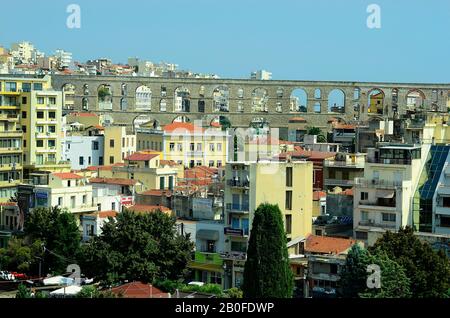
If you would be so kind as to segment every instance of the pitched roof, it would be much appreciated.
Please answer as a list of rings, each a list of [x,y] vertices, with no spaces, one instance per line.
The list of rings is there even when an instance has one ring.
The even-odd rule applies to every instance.
[[[185,123],[175,122],[164,126],[163,130],[166,132],[170,133],[175,132],[179,133],[183,133],[190,132],[188,133],[200,132],[200,133],[204,132],[204,129],[195,125],[191,123]]]
[[[172,195],[172,191],[171,190],[151,189],[153,190],[144,191],[146,192],[139,193],[139,195],[159,196],[170,196]]]
[[[172,160],[160,160],[160,165],[165,165],[174,166],[179,165],[178,163]]]
[[[108,210],[110,211],[103,211],[95,212],[87,215],[92,216],[98,216],[100,218],[104,218],[111,217],[113,218],[117,216],[118,212],[113,210]]]
[[[314,191],[313,194],[313,200],[316,201],[323,197],[326,197],[327,193],[326,195],[326,192],[322,191]]]
[[[71,172],[69,173],[52,173],[52,176],[54,176],[62,180],[73,179],[82,179],[83,177],[77,174]]]
[[[323,236],[309,235],[306,240],[305,245],[305,251],[307,252],[327,254],[339,254],[343,253],[353,246],[356,242],[356,240],[350,239],[338,238]]]
[[[141,282],[130,282],[132,283],[127,283],[117,287],[111,288],[111,292],[118,295],[123,295],[124,298],[167,298],[169,297],[168,293],[165,293],[159,289],[156,288],[150,284],[145,284]]]
[[[113,184],[118,185],[128,186],[135,185],[138,181],[134,179],[116,178],[92,178],[88,180],[91,184],[92,183]]]
[[[155,212],[158,210],[165,212],[170,211],[170,209],[164,206],[151,205],[147,205],[137,204],[127,208],[128,210],[133,211],[139,213],[150,213]]]
[[[137,152],[133,154],[124,159],[126,160],[133,161],[147,161],[159,156],[159,154],[149,154]]]

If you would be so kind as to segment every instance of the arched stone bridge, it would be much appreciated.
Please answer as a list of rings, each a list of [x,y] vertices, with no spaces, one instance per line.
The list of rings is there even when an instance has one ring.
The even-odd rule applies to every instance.
[[[111,116],[116,123],[129,124],[139,115],[146,115],[164,125],[171,122],[180,115],[191,121],[199,119],[212,120],[218,116],[226,116],[234,127],[247,127],[254,119],[263,119],[269,123],[270,127],[277,127],[286,129],[290,118],[301,116],[310,126],[326,127],[330,117],[337,117],[347,122],[356,118],[364,121],[374,117],[379,120],[403,114],[408,111],[423,110],[447,112],[447,106],[450,89],[450,84],[385,83],[332,81],[254,80],[228,79],[197,79],[134,77],[122,76],[105,76],[53,75],[52,82],[54,89],[65,91],[65,107],[78,111],[90,111]]]

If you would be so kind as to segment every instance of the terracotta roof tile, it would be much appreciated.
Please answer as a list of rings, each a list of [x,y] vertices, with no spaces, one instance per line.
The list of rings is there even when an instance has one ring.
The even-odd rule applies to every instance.
[[[175,122],[177,123],[172,123],[163,127],[164,131],[170,133],[174,132],[179,133],[184,133],[188,132],[191,133],[198,132],[203,133],[204,129],[195,125],[191,123],[181,123]]]
[[[62,180],[73,179],[82,179],[83,177],[77,174],[73,173],[69,172],[71,173],[52,173],[51,175],[56,177]]]
[[[156,210],[162,210],[160,211],[165,212],[170,211],[170,209],[164,206],[150,205],[143,205],[137,204],[127,208],[128,210],[140,213],[150,213],[158,211]]]
[[[149,154],[137,152],[133,154],[124,159],[126,160],[133,161],[147,161],[159,156],[159,154]]]
[[[125,298],[167,298],[169,297],[168,293],[164,293],[164,292],[156,288],[150,284],[145,284],[141,282],[131,282],[111,289],[111,292],[117,295],[121,295]]]
[[[309,235],[306,240],[305,245],[305,252],[328,254],[339,254],[343,253],[353,246],[356,242],[355,240],[351,239],[338,238],[330,237],[323,236]]]
[[[168,190],[154,189],[151,190],[146,191],[138,194],[141,195],[158,196],[170,196],[172,195],[172,191]]]

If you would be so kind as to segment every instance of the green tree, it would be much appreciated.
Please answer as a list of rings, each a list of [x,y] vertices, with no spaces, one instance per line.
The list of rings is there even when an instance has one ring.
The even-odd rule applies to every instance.
[[[378,250],[373,254],[366,250],[354,245],[347,255],[346,261],[341,274],[341,284],[344,297],[381,298],[408,298],[411,296],[410,287],[410,281],[405,272],[404,268],[388,257],[385,252]],[[371,274],[367,272],[368,265],[379,265],[380,271],[380,288],[369,288],[367,285],[367,277]]]
[[[293,291],[293,275],[290,267],[287,248],[287,241],[284,229],[281,211],[277,205],[272,205],[267,204],[261,204],[255,212],[247,254],[247,259],[244,269],[243,296],[247,298],[266,298],[270,297],[281,298],[288,298],[292,297]]]
[[[74,256],[79,252],[81,235],[74,215],[57,207],[51,208],[37,208],[32,211],[25,221],[25,234],[30,241],[41,240],[44,244],[47,251],[52,251],[46,253],[44,259],[45,269],[60,273],[65,272],[67,265],[74,262]]]
[[[450,265],[448,257],[442,250],[438,252],[434,251],[428,243],[422,243],[414,233],[412,227],[400,228],[397,233],[387,232],[369,249],[372,251],[384,251],[389,258],[403,267],[411,282],[411,290],[413,298],[429,298],[446,297],[447,292],[450,287]]]
[[[88,276],[93,276],[107,284],[115,283],[123,280],[147,282],[151,283],[157,280],[171,279],[176,280],[184,277],[188,274],[187,264],[190,260],[194,245],[190,240],[188,235],[181,235],[177,233],[175,219],[160,211],[143,214],[137,214],[129,211],[125,211],[117,215],[116,220],[111,219],[102,226],[102,234],[83,246],[79,263],[81,267]]]
[[[96,287],[94,286],[88,285],[90,286],[83,286],[80,292],[76,295],[78,299],[79,298],[100,298],[100,293]]]
[[[321,129],[317,127],[308,127],[307,130],[307,134],[310,135],[316,135],[317,137],[317,142],[327,142],[327,139]]]
[[[224,296],[227,298],[235,298],[233,299],[243,298],[243,293],[241,289],[237,288],[231,288],[225,291],[224,292]]]
[[[30,244],[26,244],[23,238],[14,238],[10,239],[6,248],[0,248],[0,268],[4,269],[17,271],[22,272],[29,274],[35,274],[37,269],[38,259],[43,256],[42,242],[39,240],[34,241]]]
[[[19,284],[17,293],[15,298],[32,298],[31,292],[29,288],[28,288],[23,284]]]

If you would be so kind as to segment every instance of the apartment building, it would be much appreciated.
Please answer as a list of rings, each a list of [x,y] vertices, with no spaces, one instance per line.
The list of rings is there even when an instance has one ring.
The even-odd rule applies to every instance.
[[[136,135],[127,133],[126,127],[118,126],[110,126],[104,128],[104,158],[105,164],[113,164],[120,163],[124,162],[125,158],[136,152]]]
[[[355,178],[354,199],[354,212],[353,217],[355,238],[364,241],[370,245],[374,243],[369,237],[369,232],[379,230],[385,231],[389,230],[394,231],[403,226],[413,226],[413,199],[418,183],[419,177],[424,165],[424,158],[429,150],[429,146],[423,145],[391,144],[390,143],[379,144],[377,148],[368,149],[367,161],[364,170],[364,178]]]
[[[226,273],[225,279],[229,282],[227,286],[236,287],[241,286],[243,278],[243,271],[254,212],[261,203],[278,204],[282,212],[287,237],[289,241],[298,237],[304,237],[312,231],[312,215],[313,189],[312,185],[313,171],[313,162],[300,161],[296,162],[231,162],[226,165],[225,175],[226,185],[224,198],[225,208],[225,232],[226,238],[225,251],[222,255],[225,261]]]
[[[323,162],[323,184],[324,190],[331,190],[337,187],[344,189],[351,189],[354,185],[354,179],[360,177],[364,177],[364,170],[366,154],[356,153],[358,154],[338,153],[334,157],[326,158]]]
[[[186,167],[202,166],[217,167],[224,165],[227,159],[228,140],[227,133],[218,128],[211,128],[205,129],[190,123],[175,122],[164,127],[163,129],[142,127],[137,129],[137,150],[157,150],[163,152],[163,159],[167,160],[171,160],[184,165]]]
[[[104,165],[104,136],[102,135],[91,136],[70,134],[65,137],[63,143],[63,160],[70,162],[71,168],[76,170],[85,169],[90,166],[99,166]]]

